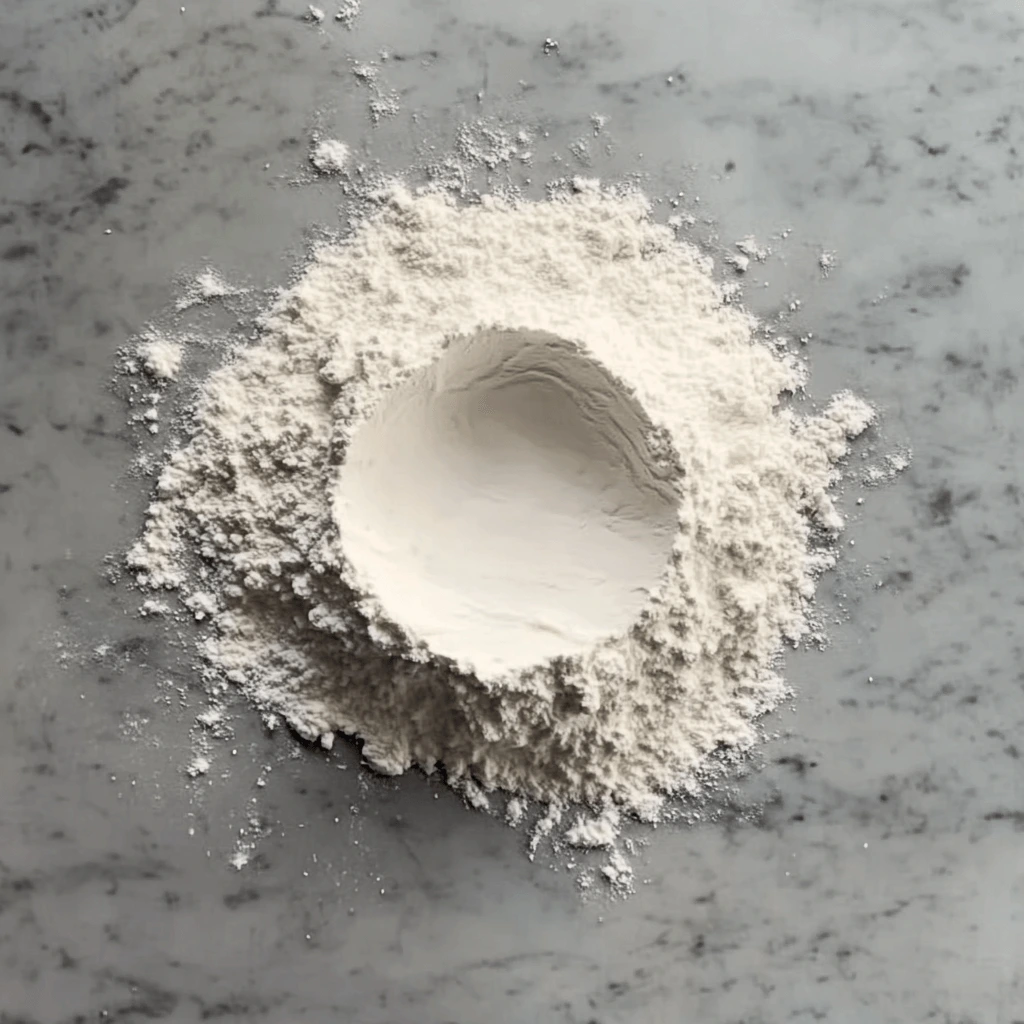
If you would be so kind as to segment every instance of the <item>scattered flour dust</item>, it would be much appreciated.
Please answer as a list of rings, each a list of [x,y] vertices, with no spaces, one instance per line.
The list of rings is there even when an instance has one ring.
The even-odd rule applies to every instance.
[[[382,119],[396,116],[401,109],[400,97],[397,91],[390,89],[382,82],[380,65],[373,61],[365,62],[357,61],[352,64],[352,73],[358,83],[367,88],[370,94],[370,98],[367,109],[371,122],[376,126]],[[380,61],[386,61],[389,57],[386,51],[382,51]]]
[[[757,740],[756,720],[788,693],[777,667],[781,644],[804,637],[817,576],[834,563],[834,539],[844,524],[829,494],[851,440],[873,422],[874,410],[849,392],[836,395],[817,415],[800,415],[781,402],[806,379],[803,363],[756,340],[754,319],[724,298],[707,258],[652,221],[643,196],[577,179],[574,191],[537,203],[486,197],[463,207],[443,193],[390,186],[348,239],[321,247],[301,277],[261,318],[261,335],[203,382],[190,441],[168,453],[143,534],[127,557],[144,589],[176,588],[192,613],[210,626],[202,647],[211,681],[232,681],[268,716],[281,716],[304,738],[357,735],[367,762],[380,773],[440,770],[474,807],[504,791],[506,820],[517,825],[533,800],[546,806],[530,848],[548,834],[580,847],[610,850],[602,877],[621,890],[632,885],[632,869],[615,842],[624,816],[656,821],[670,795],[692,788],[715,748],[747,749]]]
[[[239,294],[241,289],[233,287],[225,281],[217,271],[207,268],[195,276],[188,284],[176,304],[177,311],[181,312],[192,307],[217,299]]]

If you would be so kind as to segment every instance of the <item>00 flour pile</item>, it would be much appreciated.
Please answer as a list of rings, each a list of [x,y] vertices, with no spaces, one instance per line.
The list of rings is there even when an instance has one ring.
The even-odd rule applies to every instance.
[[[643,197],[579,180],[573,193],[538,203],[492,199],[464,207],[439,192],[413,194],[395,185],[347,240],[321,247],[302,276],[262,318],[260,338],[210,375],[201,388],[193,436],[166,458],[144,534],[128,557],[143,587],[179,589],[187,606],[212,626],[203,648],[211,673],[237,684],[262,708],[281,713],[301,735],[330,743],[336,731],[358,736],[367,762],[383,773],[443,768],[448,781],[481,804],[495,788],[515,797],[655,817],[667,795],[685,788],[716,746],[749,747],[757,718],[785,695],[775,664],[783,640],[801,637],[816,576],[834,559],[826,542],[843,527],[829,494],[848,444],[873,418],[871,407],[845,392],[812,417],[781,408],[780,397],[802,385],[804,365],[755,339],[750,315],[724,301],[707,259],[652,220]]]

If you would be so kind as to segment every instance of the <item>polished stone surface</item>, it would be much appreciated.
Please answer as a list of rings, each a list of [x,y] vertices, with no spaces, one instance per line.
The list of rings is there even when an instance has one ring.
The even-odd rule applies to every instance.
[[[1024,743],[1022,476],[1024,324],[1021,271],[1024,152],[1024,17],[1016,2],[742,0],[726,4],[368,0],[352,27],[308,24],[297,1],[4,0],[0,26],[0,1022],[42,1024],[101,1021],[474,1022],[773,1022],[1007,1024],[1024,1021]],[[121,404],[107,388],[118,347],[174,299],[176,274],[209,262],[256,289],[283,283],[315,224],[333,222],[340,193],[326,183],[297,188],[311,128],[321,125],[393,171],[449,141],[455,123],[497,110],[546,127],[533,184],[581,166],[569,145],[587,138],[595,174],[643,172],[652,195],[697,192],[722,241],[792,231],[745,289],[764,314],[802,300],[792,329],[812,333],[813,394],[853,385],[885,411],[878,451],[909,441],[915,461],[889,488],[847,492],[854,548],[825,586],[824,608],[840,607],[829,650],[793,653],[786,668],[802,696],[774,722],[762,769],[740,786],[718,823],[660,828],[640,857],[638,893],[626,901],[579,900],[566,873],[524,857],[521,837],[418,776],[389,783],[363,774],[348,746],[327,755],[265,731],[241,705],[207,779],[184,778],[199,679],[165,633],[135,615],[138,595],[103,581],[104,556],[123,549],[140,526],[145,486],[124,476],[133,451]],[[349,58],[372,59],[390,50],[381,81],[400,94],[401,111],[374,127]],[[816,262],[822,246],[837,250],[840,264],[825,281]],[[593,113],[608,116],[607,136],[592,137]],[[251,862],[237,871],[229,859],[252,846]]]

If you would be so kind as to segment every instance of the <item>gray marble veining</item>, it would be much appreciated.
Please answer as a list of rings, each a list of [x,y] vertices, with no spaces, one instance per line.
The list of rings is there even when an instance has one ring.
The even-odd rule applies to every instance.
[[[1024,1019],[1024,672],[1021,668],[1024,303],[1021,282],[1024,151],[1024,13],[1008,0],[717,4],[541,2],[483,6],[463,0],[367,0],[353,28],[310,26],[298,1],[6,0],[0,18],[0,1020],[5,1024],[222,1020],[386,1023],[496,1021],[902,1024],[1020,1024]],[[786,668],[802,695],[777,721],[762,769],[734,795],[747,810],[695,828],[662,827],[641,858],[639,892],[626,902],[579,901],[566,875],[524,858],[520,837],[418,776],[387,783],[361,773],[351,748],[330,757],[265,732],[242,706],[232,720],[234,756],[200,784],[182,778],[199,683],[165,635],[135,617],[135,595],[102,582],[103,556],[123,548],[139,526],[145,488],[123,477],[132,450],[120,404],[106,389],[117,348],[173,299],[175,274],[207,261],[258,289],[283,283],[313,224],[333,222],[339,195],[327,185],[293,189],[314,124],[338,132],[365,160],[395,171],[450,137],[453,124],[498,109],[546,126],[564,161],[522,171],[540,181],[581,167],[567,144],[588,137],[595,171],[609,176],[643,169],[652,194],[695,187],[722,240],[792,231],[746,295],[765,314],[800,296],[799,330],[810,331],[814,394],[852,385],[882,406],[887,439],[913,444],[914,462],[895,485],[847,502],[855,548],[825,585],[824,607],[843,607],[828,651],[794,653]],[[373,128],[349,59],[374,59],[385,46],[392,55],[384,73],[403,110]],[[839,251],[840,266],[824,281],[816,264],[822,245]],[[258,831],[252,862],[237,872],[228,858]],[[607,115],[610,150],[591,137],[592,113]]]

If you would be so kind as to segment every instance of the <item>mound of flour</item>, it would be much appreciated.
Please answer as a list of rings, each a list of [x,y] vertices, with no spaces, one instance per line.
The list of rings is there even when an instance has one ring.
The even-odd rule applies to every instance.
[[[211,629],[202,647],[212,676],[226,678],[310,739],[346,732],[362,739],[365,759],[381,773],[437,769],[478,804],[494,789],[559,805],[581,801],[617,822],[619,811],[653,819],[668,795],[688,786],[712,750],[753,744],[756,719],[787,693],[776,667],[781,644],[804,634],[816,576],[834,560],[829,542],[843,526],[829,493],[849,444],[874,418],[871,408],[848,392],[836,396],[817,415],[801,416],[779,402],[804,382],[803,364],[756,341],[750,316],[724,301],[707,259],[652,221],[644,198],[579,181],[575,192],[540,204],[493,199],[462,208],[440,192],[413,194],[395,185],[348,239],[321,247],[300,279],[262,316],[260,338],[203,382],[192,439],[166,457],[145,530],[127,558],[145,588],[175,588]],[[580,819],[573,828],[589,845],[606,845],[603,828]]]

